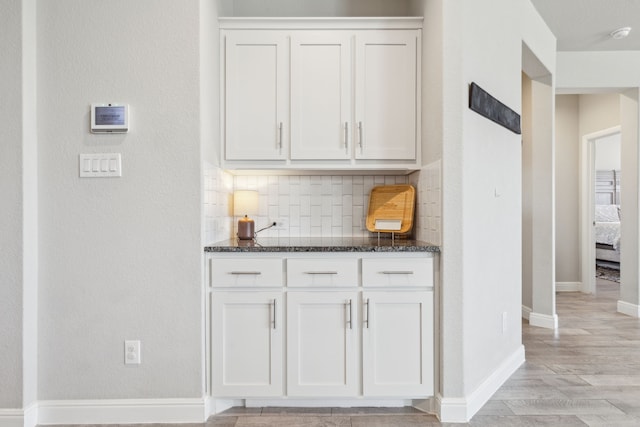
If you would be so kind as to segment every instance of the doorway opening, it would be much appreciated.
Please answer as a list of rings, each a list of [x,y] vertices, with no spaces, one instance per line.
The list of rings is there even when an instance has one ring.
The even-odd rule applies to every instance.
[[[581,260],[582,292],[595,294],[597,290],[596,283],[596,268],[599,264],[602,270],[617,270],[619,281],[620,263],[620,226],[621,222],[620,207],[621,203],[620,190],[621,163],[620,152],[620,146],[621,126],[617,126],[588,134],[583,136],[580,148],[581,166],[581,201],[580,205],[581,219]]]

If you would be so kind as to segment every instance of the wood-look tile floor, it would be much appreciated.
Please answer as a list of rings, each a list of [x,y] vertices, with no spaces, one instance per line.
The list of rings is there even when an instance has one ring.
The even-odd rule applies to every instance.
[[[488,403],[466,424],[454,424],[440,423],[435,416],[407,408],[233,408],[209,419],[204,427],[271,427],[343,427],[477,426],[488,427],[548,426],[559,427],[584,426],[640,426],[640,320],[616,313],[619,290],[618,283],[598,280],[596,296],[579,293],[561,293],[557,295],[557,310],[559,317],[559,329],[555,331],[523,325],[523,338],[527,361],[498,391]]]

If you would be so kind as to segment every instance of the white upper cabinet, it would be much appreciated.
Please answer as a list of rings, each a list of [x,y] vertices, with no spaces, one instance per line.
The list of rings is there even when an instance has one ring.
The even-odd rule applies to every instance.
[[[288,37],[283,33],[275,31],[242,31],[229,33],[226,37],[224,78],[225,86],[225,148],[224,159],[229,160],[272,160],[285,159],[287,155],[286,134],[289,124]]]
[[[292,34],[291,44],[291,160],[347,159],[351,157],[351,145],[350,130],[352,105],[351,100],[351,44],[349,34],[342,32],[315,31]]]
[[[223,56],[222,109],[223,168],[231,169],[366,170],[415,170],[420,168],[421,146],[420,138],[421,18],[322,19],[300,20],[247,20],[221,20]]]
[[[355,87],[355,120],[357,127],[357,142],[355,154],[357,159],[400,160],[412,160],[416,158],[417,136],[417,107],[420,97],[417,88],[417,41],[419,33],[414,31],[374,31],[359,33],[356,38]]]

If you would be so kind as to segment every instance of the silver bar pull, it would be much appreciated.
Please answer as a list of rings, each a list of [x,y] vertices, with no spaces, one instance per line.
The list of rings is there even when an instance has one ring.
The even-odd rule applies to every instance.
[[[365,301],[365,318],[363,319],[363,323],[364,327],[368,329],[369,327],[369,300],[368,297]]]
[[[236,275],[261,275],[262,273],[258,271],[232,271],[227,274]]]
[[[278,148],[281,149],[282,149],[283,134],[283,123],[281,122],[279,123],[278,132]]]
[[[335,271],[308,271],[303,273],[303,274],[312,275],[336,275],[339,273]]]
[[[276,328],[276,304],[277,300],[275,299],[274,298],[272,304],[273,326],[274,331]]]
[[[348,154],[348,146],[349,148],[348,141],[348,122],[345,122],[344,129],[344,143],[345,149],[347,152]]]
[[[352,301],[350,298],[347,304],[346,304],[348,307],[348,318],[347,322],[349,325],[349,329],[353,329],[352,314]]]
[[[363,145],[363,136],[362,121],[358,122],[358,128],[359,142],[359,146],[362,153]]]
[[[411,275],[415,273],[412,271],[382,271],[378,273],[380,274],[391,275]]]

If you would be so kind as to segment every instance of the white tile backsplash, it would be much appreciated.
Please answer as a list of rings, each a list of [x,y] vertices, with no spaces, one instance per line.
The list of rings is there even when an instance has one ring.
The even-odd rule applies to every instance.
[[[416,238],[437,245],[441,245],[441,161],[431,163],[418,172],[413,173],[410,177],[410,182],[417,190],[416,213],[415,217],[414,232]]]
[[[205,241],[211,243],[232,238],[236,232],[238,218],[233,218],[233,190],[256,189],[259,193],[259,213],[253,217],[257,230],[267,226],[271,220],[282,219],[289,225],[286,230],[265,230],[259,234],[263,237],[305,237],[366,236],[370,235],[365,226],[369,195],[372,188],[378,185],[413,184],[417,191],[414,231],[415,238],[440,245],[441,239],[441,162],[437,161],[408,176],[404,175],[351,175],[339,176],[296,175],[234,176],[217,167],[205,166],[204,183],[204,225]]]
[[[259,234],[264,237],[303,237],[366,236],[370,234],[365,227],[366,206],[371,188],[377,185],[408,183],[408,176],[335,176],[302,175],[286,176],[269,175],[268,177],[257,177],[254,188],[250,177],[240,176],[233,177],[233,188],[238,190],[253,189],[259,191],[259,213],[253,218],[256,222],[256,230],[268,225],[270,220],[283,219],[288,222],[288,229],[281,231],[268,229]],[[233,219],[233,228],[238,227]]]

